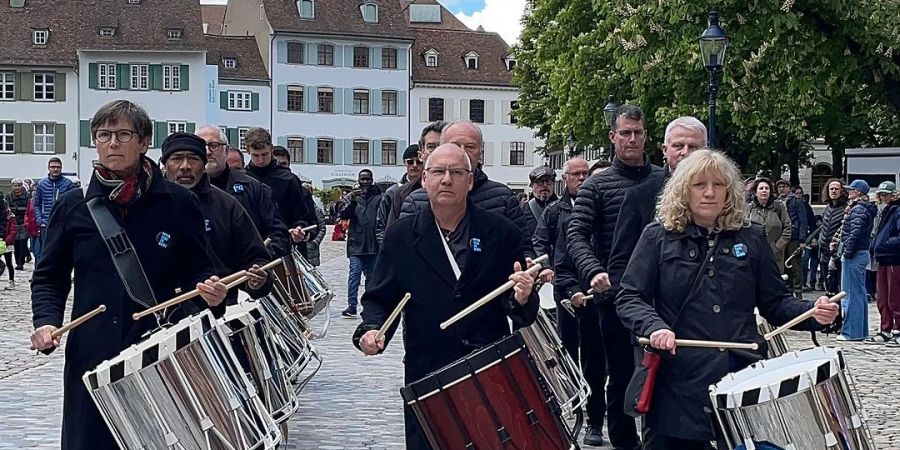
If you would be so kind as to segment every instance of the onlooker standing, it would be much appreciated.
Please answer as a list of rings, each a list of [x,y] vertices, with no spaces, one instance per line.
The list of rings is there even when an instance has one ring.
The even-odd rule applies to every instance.
[[[892,198],[883,210],[872,247],[874,257],[879,264],[878,270],[877,289],[877,304],[881,317],[880,326],[882,341],[888,341],[888,345],[895,347],[900,347],[900,198],[894,186],[882,184],[877,191],[878,195],[888,195],[887,191],[892,191]],[[886,336],[890,331],[890,337]]]
[[[554,202],[558,199],[554,191],[554,187],[556,179],[556,174],[554,170],[548,166],[541,166],[536,168],[529,174],[530,186],[532,189],[532,196],[521,205],[522,212],[525,219],[527,232],[529,236],[533,236],[536,229],[542,220],[542,214],[546,207]]]
[[[819,258],[819,279],[815,286],[817,290],[823,290],[830,294],[834,294],[840,291],[840,259],[835,257],[830,245],[841,226],[847,201],[847,194],[840,180],[834,178],[827,180],[821,196],[825,199],[826,207],[822,216],[823,224],[818,238]],[[829,269],[833,261],[835,269]]]
[[[34,195],[36,220],[39,228],[39,235],[33,244],[33,250],[36,261],[40,259],[42,238],[45,233],[53,206],[57,200],[61,195],[74,188],[73,182],[62,175],[63,166],[59,157],[51,157],[48,162],[48,176],[38,182]]]
[[[835,241],[831,243],[832,251],[837,251],[842,260],[841,279],[841,288],[848,293],[843,301],[844,319],[841,335],[837,337],[838,340],[855,341],[864,339],[868,335],[867,295],[865,287],[865,269],[870,259],[869,248],[871,232],[877,212],[876,206],[868,200],[869,185],[863,180],[855,180],[849,185],[844,186],[848,192],[849,200],[842,226],[839,246]]]
[[[879,225],[882,217],[882,213],[886,206],[892,199],[896,187],[893,182],[887,181],[880,184],[878,188],[875,192],[875,202],[877,210],[871,234],[870,249],[870,261],[866,268],[866,288],[869,302],[875,302],[877,298],[877,275],[879,264],[874,257],[874,242]]]
[[[803,290],[813,291],[812,283],[809,276],[812,271],[814,276],[814,270],[809,269],[815,259],[814,255],[817,253],[817,248],[810,243],[816,239],[814,235],[818,228],[817,220],[814,212],[810,204],[810,196],[804,193],[802,187],[796,187],[793,191],[796,196],[801,200],[801,204],[806,215],[807,231],[806,235],[805,246],[802,252],[802,262],[801,266],[802,276],[801,282]],[[817,263],[814,264],[813,269],[817,267]]]
[[[12,190],[8,197],[8,202],[10,210],[14,214],[16,223],[15,250],[15,270],[24,270],[24,265],[29,251],[28,246],[28,232],[25,225],[25,221],[28,209],[30,198],[21,179],[16,178],[12,180]]]
[[[2,274],[4,265],[8,267],[9,273],[9,283],[5,290],[11,290],[15,288],[15,269],[13,265],[12,254],[17,234],[15,217],[9,208],[4,197],[0,194],[0,238],[4,241],[0,247],[0,253],[2,253],[5,261],[0,261],[0,274]]]
[[[746,216],[751,222],[760,224],[763,228],[775,258],[776,265],[784,272],[784,250],[791,237],[792,227],[788,212],[784,203],[773,195],[772,190],[773,186],[771,181],[765,178],[758,178],[754,189],[755,195],[748,205]]]
[[[344,206],[340,214],[341,219],[349,220],[350,225],[347,235],[347,244],[346,249],[349,260],[348,293],[348,308],[341,313],[343,317],[352,318],[357,316],[358,292],[362,273],[366,275],[366,287],[369,283],[374,269],[375,260],[378,253],[378,244],[375,233],[378,207],[382,194],[380,188],[374,184],[374,179],[372,171],[368,169],[362,169],[358,175],[359,188],[350,193],[349,200]]]
[[[403,155],[403,159],[406,171],[399,182],[387,188],[384,192],[380,201],[377,215],[376,236],[380,247],[384,238],[384,234],[389,222],[394,206],[394,197],[399,190],[410,183],[416,183],[421,176],[424,165],[423,161],[419,159],[419,144],[412,144],[405,149]],[[399,215],[399,210],[402,205],[402,199],[397,205],[398,210],[396,215]]]
[[[806,212],[801,199],[791,191],[791,186],[789,182],[785,180],[780,180],[775,184],[778,191],[779,198],[785,203],[791,223],[791,232],[790,239],[785,247],[784,258],[790,258],[793,253],[799,249],[804,251],[806,244],[805,242],[808,234],[808,221]],[[785,267],[785,271],[789,276],[788,285],[796,297],[801,298],[803,289],[803,274],[801,264],[802,256],[799,258],[795,257],[790,268]]]

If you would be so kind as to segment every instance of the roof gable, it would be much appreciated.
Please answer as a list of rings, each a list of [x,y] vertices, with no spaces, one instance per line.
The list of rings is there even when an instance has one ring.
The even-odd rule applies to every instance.
[[[310,19],[301,18],[297,3],[293,0],[263,0],[267,19],[273,30],[283,32],[314,33],[412,40],[412,36],[407,27],[398,0],[314,0],[314,18]],[[367,3],[378,5],[378,23],[364,22],[360,6]]]
[[[509,47],[498,34],[484,32],[430,29],[428,30],[417,30],[412,56],[412,78],[415,83],[468,84],[499,86],[512,86],[512,72],[508,70],[505,60],[510,53]],[[433,51],[441,54],[436,67],[427,67],[425,57]],[[471,56],[478,58],[478,69],[467,69],[466,58]]]
[[[223,80],[241,80],[268,81],[269,77],[259,51],[255,38],[251,36],[244,37],[230,36],[206,36],[207,48],[207,64],[219,66],[219,78]],[[233,68],[226,68],[223,61],[227,58],[235,58],[237,65]]]

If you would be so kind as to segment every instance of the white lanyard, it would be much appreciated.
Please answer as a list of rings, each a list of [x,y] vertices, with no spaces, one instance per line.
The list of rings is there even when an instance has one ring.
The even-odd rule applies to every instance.
[[[438,229],[440,239],[442,243],[444,248],[450,264],[455,276],[455,279],[458,281],[461,275],[460,269],[450,249],[446,239],[444,237],[439,225],[435,219],[435,223]]]

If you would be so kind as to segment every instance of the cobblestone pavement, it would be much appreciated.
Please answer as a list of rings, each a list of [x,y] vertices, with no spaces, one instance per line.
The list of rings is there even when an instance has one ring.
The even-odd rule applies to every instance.
[[[302,406],[289,422],[287,449],[313,450],[364,449],[403,449],[403,419],[399,390],[402,385],[402,346],[400,341],[394,342],[382,356],[365,358],[350,344],[350,337],[359,320],[340,319],[340,312],[346,305],[346,285],[347,263],[342,242],[327,241],[323,247],[321,271],[337,293],[329,312],[332,321],[327,336],[314,342],[324,361],[322,368],[301,393]],[[0,291],[0,430],[0,450],[25,449],[59,449],[63,358],[61,350],[49,356],[37,356],[27,349],[31,319],[28,283],[31,273],[29,266],[17,275],[19,285],[15,291]],[[833,337],[819,336],[821,345],[837,345],[843,348],[877,448],[900,450],[900,349],[854,343],[838,343]],[[808,333],[790,332],[789,339],[793,349],[802,349],[812,346]],[[877,324],[877,310],[870,304],[870,326]]]

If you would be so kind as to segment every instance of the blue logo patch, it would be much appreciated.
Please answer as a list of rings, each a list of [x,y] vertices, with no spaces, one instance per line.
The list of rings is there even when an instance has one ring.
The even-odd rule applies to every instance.
[[[205,225],[205,231],[209,232],[212,231],[209,219],[204,219]]]
[[[472,250],[476,252],[481,252],[480,238],[472,238],[470,242]]]
[[[235,193],[242,193],[244,190],[244,188],[242,184],[237,183],[233,185],[233,189]]]
[[[163,248],[167,248],[168,246],[169,241],[171,237],[168,233],[164,232],[160,232],[157,236],[157,242],[159,246]]]
[[[746,257],[747,246],[746,245],[742,243],[738,243],[733,246],[733,252],[735,256],[739,259],[742,259]]]

